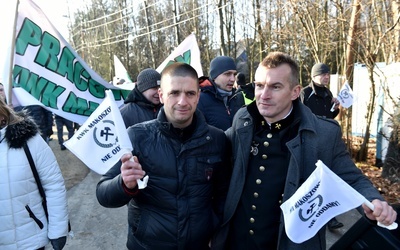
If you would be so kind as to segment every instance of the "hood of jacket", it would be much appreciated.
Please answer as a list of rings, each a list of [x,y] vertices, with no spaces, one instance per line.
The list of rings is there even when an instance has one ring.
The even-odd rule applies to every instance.
[[[202,92],[207,92],[212,93],[216,96],[215,97],[222,100],[223,98],[219,92],[218,91],[217,86],[214,81],[213,81],[208,77],[203,76],[199,78],[199,80],[200,88]],[[231,92],[233,93],[228,97],[230,99],[234,97],[241,92],[236,89],[234,87]]]
[[[10,125],[7,126],[5,132],[5,137],[10,148],[19,148],[23,147],[24,142],[25,143],[31,138],[38,133],[38,129],[36,124],[34,123],[32,119],[27,116],[25,112],[19,112],[18,115],[23,117],[23,121]]]
[[[199,78],[199,80],[200,88],[202,92],[208,91],[213,93],[216,94],[218,93],[217,88],[217,87],[213,81],[208,77],[203,76]]]

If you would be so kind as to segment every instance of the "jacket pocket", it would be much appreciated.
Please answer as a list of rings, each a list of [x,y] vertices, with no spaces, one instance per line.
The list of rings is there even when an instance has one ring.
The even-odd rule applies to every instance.
[[[41,229],[43,229],[44,225],[43,224],[35,215],[30,208],[29,205],[26,205],[25,207],[29,215],[36,223],[39,227]]]
[[[209,181],[211,181],[215,170],[221,163],[223,159],[219,156],[206,156],[204,157],[198,157],[197,159],[196,174],[196,179],[202,182]]]

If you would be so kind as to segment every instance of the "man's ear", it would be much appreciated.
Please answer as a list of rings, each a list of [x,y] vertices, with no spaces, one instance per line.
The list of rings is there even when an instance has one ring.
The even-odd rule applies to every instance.
[[[291,100],[293,100],[297,99],[300,95],[302,88],[300,85],[296,85],[293,89],[292,91],[292,95]]]
[[[160,87],[158,90],[158,92],[161,105],[162,104],[164,104],[163,99],[163,93]]]

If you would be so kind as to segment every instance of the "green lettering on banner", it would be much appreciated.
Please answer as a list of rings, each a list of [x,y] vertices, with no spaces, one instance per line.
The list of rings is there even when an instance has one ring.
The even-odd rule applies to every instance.
[[[29,71],[30,70],[15,64],[13,72],[13,79],[15,79],[15,85],[23,88],[34,97],[38,100],[42,102],[45,106],[57,109],[57,99],[66,89],[53,83],[42,77],[40,77],[36,74]]]
[[[41,45],[35,58],[35,63],[44,67],[54,72],[57,70],[58,64],[58,56],[60,52],[60,44],[59,40],[47,32],[44,32]]]
[[[89,92],[95,97],[100,99],[104,99],[105,97],[105,90],[106,90],[105,86],[104,86],[100,84],[96,81],[94,79],[90,78],[89,81]]]
[[[15,49],[16,47],[16,53],[20,55],[24,55],[29,45],[35,46],[39,46],[41,44],[41,40],[42,32],[41,28],[35,24],[30,20],[26,18],[25,18],[16,40]]]
[[[24,56],[29,46],[38,47],[36,56],[30,64],[35,63],[43,68],[55,73],[67,79],[70,83],[74,84],[77,90],[83,92],[88,92],[94,97],[98,99],[104,99],[106,87],[92,78],[88,70],[85,69],[83,63],[76,59],[72,50],[67,46],[61,47],[61,43],[58,38],[46,31],[43,32],[41,28],[30,19],[25,18],[20,29],[16,39],[16,54]],[[41,72],[31,72],[30,70],[19,65],[14,65],[13,73],[14,79],[14,87],[21,87],[46,106],[51,108],[58,109],[58,97],[67,90],[66,86],[59,85],[41,76]],[[75,93],[70,92],[65,102],[61,108],[63,111],[84,116],[89,116],[100,104],[78,97]],[[130,90],[118,89],[112,89],[116,101],[119,101],[128,97]],[[176,61],[190,63],[190,49],[181,56],[175,58]]]
[[[86,91],[88,88],[88,80],[90,77],[89,73],[83,67],[79,61],[75,63],[74,76],[74,82],[77,89],[81,91]]]
[[[42,103],[46,106],[56,109],[58,109],[57,104],[57,98],[67,89],[54,83],[50,81],[49,81],[45,89],[44,90],[42,99]]]
[[[98,103],[92,102],[91,101],[87,102],[87,100],[82,98],[77,97],[73,92],[70,92],[70,93],[67,98],[63,107],[62,108],[63,111],[71,113],[76,114],[87,116],[91,116],[90,115],[99,105]]]
[[[120,89],[111,89],[112,92],[114,96],[114,99],[117,101],[121,100],[123,98],[125,100],[129,94],[130,92],[130,90]]]
[[[75,58],[73,54],[68,48],[69,47],[64,47],[61,54],[60,59],[59,65],[57,71],[57,73],[61,75],[62,76],[67,77],[67,78],[70,82],[74,82],[74,62]],[[81,69],[79,69],[78,73],[80,73]]]

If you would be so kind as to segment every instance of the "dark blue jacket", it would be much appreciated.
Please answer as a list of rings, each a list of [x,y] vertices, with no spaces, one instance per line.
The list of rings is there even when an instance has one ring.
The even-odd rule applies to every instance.
[[[230,174],[227,154],[230,150],[226,137],[222,130],[206,124],[203,115],[197,110],[195,114],[196,118],[193,133],[183,142],[175,132],[171,124],[166,121],[165,114],[162,107],[157,119],[135,125],[127,129],[133,147],[132,154],[137,156],[143,169],[149,177],[148,186],[130,195],[124,190],[120,173],[121,161],[113,167],[101,178],[96,191],[98,202],[105,207],[119,207],[129,203],[128,220],[131,233],[129,233],[127,247],[131,249],[207,249],[210,238],[220,222],[228,186]]]
[[[47,137],[53,134],[53,129],[52,131],[53,123],[53,113],[50,111],[39,105],[30,105],[26,106],[19,106],[13,109],[16,111],[26,110],[27,114],[31,117],[38,127],[41,135],[44,140],[47,141]]]
[[[232,95],[228,97],[227,104],[226,106],[224,102],[222,96],[218,93],[216,85],[210,79],[205,77],[200,77],[200,83],[201,93],[198,108],[204,115],[207,123],[223,130],[227,130],[232,124],[233,118],[236,113],[239,109],[245,105],[243,96],[241,92],[235,92],[234,90]]]

